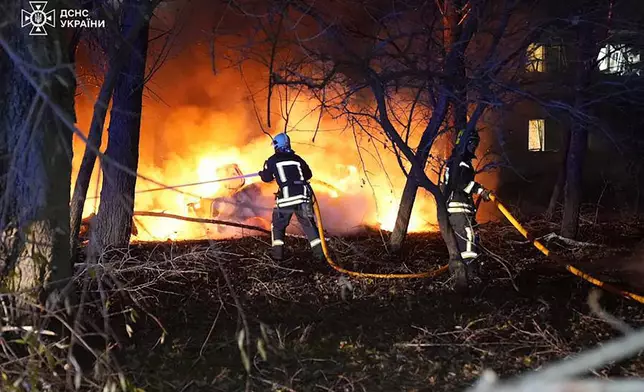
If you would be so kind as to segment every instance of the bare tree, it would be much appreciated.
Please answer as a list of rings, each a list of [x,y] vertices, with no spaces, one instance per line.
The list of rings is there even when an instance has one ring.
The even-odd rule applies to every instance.
[[[597,7],[595,12],[579,20],[576,30],[579,45],[576,58],[575,95],[573,105],[575,112],[582,115],[588,113],[588,90],[596,70],[596,62],[600,48],[599,44],[606,35],[612,6],[612,1],[604,7]],[[564,210],[561,229],[561,235],[570,238],[576,238],[579,222],[579,213],[582,196],[582,176],[585,153],[587,149],[589,127],[585,120],[581,119],[573,122],[570,132],[570,139],[567,148],[565,181]]]
[[[110,160],[101,163],[104,174],[97,223],[91,234],[93,249],[99,250],[109,246],[127,246],[131,233],[136,177],[122,170],[116,163],[136,173],[138,165],[140,127],[141,123],[142,100],[146,71],[149,25],[153,3],[146,0],[128,0],[121,4],[120,26],[122,36],[128,37],[132,34],[131,49],[123,67],[120,71],[114,69],[115,76],[112,106],[108,134],[108,144],[105,154]],[[99,131],[100,119],[97,118],[96,127]]]
[[[75,79],[70,47],[74,45],[61,29],[47,26],[47,36],[31,36],[29,27],[20,28],[21,2],[7,0],[0,2],[1,25],[0,30],[0,106],[2,110],[0,117],[1,138],[0,143],[0,188],[2,192],[0,224],[2,239],[0,274],[5,286],[15,290],[39,288],[44,283],[47,291],[62,289],[72,275],[68,237],[69,221],[69,200],[71,176],[72,130],[68,125],[74,122],[74,99]],[[48,4],[54,9],[62,4],[57,0]]]
[[[468,108],[467,99],[467,86],[465,74],[465,55],[466,49],[474,33],[474,28],[467,32],[463,31],[462,19],[469,10],[465,8],[467,2],[458,0],[445,0],[439,3],[442,18],[438,28],[443,30],[443,39],[442,52],[450,54],[450,62],[444,61],[443,70],[448,79],[443,87],[443,91],[438,92],[439,98],[432,114],[433,127],[441,127],[444,121],[448,120],[450,130],[464,129],[466,125]],[[403,191],[395,224],[390,240],[390,248],[395,252],[400,250],[407,233],[415,199],[419,186],[418,182],[412,178],[407,180]],[[429,143],[433,144],[429,137],[420,142],[417,148],[417,157],[423,168],[427,162],[431,148],[426,147]],[[437,134],[437,130],[431,130],[427,135]]]
[[[606,143],[614,144],[619,151],[625,148],[617,139],[615,129],[606,121],[602,121],[599,114],[602,110],[613,107],[630,107],[641,104],[641,87],[637,79],[627,75],[603,75],[599,66],[601,62],[612,63],[611,67],[616,67],[621,54],[613,50],[602,53],[602,49],[609,49],[611,43],[619,49],[623,44],[613,42],[624,38],[624,33],[631,34],[641,29],[641,5],[628,0],[612,0],[598,3],[581,0],[559,4],[552,8],[553,15],[567,21],[557,29],[544,34],[545,38],[556,36],[565,39],[564,49],[571,61],[566,68],[549,74],[549,85],[563,84],[572,79],[574,88],[559,92],[553,96],[550,92],[537,101],[548,110],[552,109],[561,111],[557,116],[567,124],[568,129],[562,137],[563,160],[546,214],[549,218],[553,214],[560,196],[564,195],[564,205],[561,226],[561,235],[570,238],[576,237],[579,225],[580,204],[584,199],[583,179],[590,132],[604,133]]]
[[[558,173],[556,182],[552,192],[546,214],[547,220],[552,218],[557,207],[557,204],[560,199],[562,193],[566,182],[566,172],[568,151],[570,144],[570,138],[571,132],[566,131],[562,138],[562,143],[564,147],[564,150],[562,154],[561,164]]]
[[[574,109],[569,148],[567,152],[566,175],[563,218],[561,224],[561,235],[570,238],[575,238],[578,232],[580,207],[583,195],[582,180],[589,133],[594,130],[598,130],[596,112],[599,106],[641,105],[641,84],[627,75],[623,76],[618,80],[601,74],[598,63],[604,59],[616,56],[612,50],[602,53],[601,48],[611,48],[606,44],[622,45],[614,43],[614,36],[629,39],[623,35],[641,34],[642,12],[641,4],[627,0],[613,0],[600,3],[580,1],[572,17],[574,21],[573,30],[576,34],[577,47],[574,66],[575,74],[575,93],[572,105]],[[616,59],[606,59],[614,63]]]
[[[152,12],[160,0],[141,2],[138,16],[126,32],[126,36],[121,35],[120,25],[117,11],[114,15],[103,13],[110,17],[112,29],[98,37],[108,54],[107,68],[102,85],[95,102],[93,115],[88,136],[88,142],[94,148],[85,148],[75,185],[71,205],[71,224],[70,241],[72,248],[72,253],[75,254],[76,245],[81,225],[83,211],[92,174],[96,160],[96,150],[101,146],[104,125],[108,107],[112,97],[117,80],[128,60],[132,56],[141,55],[133,45],[135,39],[146,26]]]
[[[347,2],[331,8],[304,1],[272,2],[286,21],[281,38],[283,51],[278,55],[258,60],[270,66],[272,85],[305,86],[321,100],[322,107],[331,115],[344,117],[358,126],[360,130],[381,141],[396,155],[407,180],[391,242],[392,248],[399,248],[405,236],[418,186],[430,191],[436,201],[439,226],[452,258],[460,257],[451,228],[448,222],[444,196],[440,189],[439,164],[426,168],[428,160],[439,163],[446,153],[437,142],[441,136],[457,127],[473,131],[488,108],[499,103],[505,89],[498,80],[511,77],[526,47],[539,32],[521,18],[523,2],[511,1],[417,1],[397,3],[374,0],[357,4]],[[263,15],[252,14],[240,4],[240,9],[248,15],[261,20]],[[419,125],[422,132],[414,134],[413,129]],[[351,13],[343,13],[343,7],[351,8]],[[249,56],[247,47],[242,54]]]

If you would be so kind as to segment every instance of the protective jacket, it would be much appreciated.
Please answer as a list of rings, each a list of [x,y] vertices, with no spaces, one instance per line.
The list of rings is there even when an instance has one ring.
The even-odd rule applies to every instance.
[[[306,162],[299,156],[292,152],[277,152],[265,161],[264,168],[259,173],[261,179],[265,182],[270,182],[275,179],[279,187],[276,200],[277,207],[295,206],[310,201],[311,196],[308,182],[312,177],[312,173],[310,168]]]
[[[474,181],[475,173],[471,160],[467,159],[456,159],[447,166],[444,175],[445,192],[448,202],[447,206],[449,214],[458,213],[475,214],[473,198],[473,194],[481,194],[485,189],[478,183]]]
[[[463,261],[469,265],[479,256],[478,251],[478,236],[475,229],[476,225],[475,217],[476,213],[472,195],[476,193],[481,194],[485,189],[478,183],[474,179],[475,173],[471,159],[454,159],[447,167],[445,171],[444,178],[445,193],[447,197],[447,208],[449,215],[449,220],[456,235],[457,244]]]

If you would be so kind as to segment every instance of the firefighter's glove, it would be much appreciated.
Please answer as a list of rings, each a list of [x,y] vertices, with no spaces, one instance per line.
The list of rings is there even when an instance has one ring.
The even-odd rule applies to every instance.
[[[490,196],[491,192],[489,190],[485,189],[481,192],[480,196],[486,201],[490,201],[491,200]]]

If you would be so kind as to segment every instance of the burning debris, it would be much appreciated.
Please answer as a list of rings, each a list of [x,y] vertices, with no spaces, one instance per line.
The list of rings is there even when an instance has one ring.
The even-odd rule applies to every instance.
[[[270,218],[272,209],[273,197],[270,193],[270,185],[259,182],[246,185],[245,177],[225,182],[225,191],[223,196],[208,198],[202,198],[197,202],[188,203],[188,211],[197,217],[210,218],[259,226],[266,229],[270,228]],[[242,177],[243,173],[237,164],[230,164],[216,169],[218,178]],[[217,227],[218,232],[222,232],[225,228]]]
[[[266,229],[270,229],[271,216],[273,207],[275,202],[274,185],[261,182],[257,182],[245,185],[245,177],[224,182],[225,186],[224,194],[218,197],[206,197],[187,204],[188,212],[196,217],[203,218],[210,218],[258,226]],[[326,182],[312,179],[311,183],[321,191],[322,195],[334,199],[338,198],[342,194],[341,190]],[[237,164],[229,164],[216,169],[217,178],[223,178],[240,177],[244,175]],[[217,231],[221,233],[226,229],[218,226]],[[218,193],[222,193],[221,188]]]
[[[215,198],[203,198],[197,202],[188,204],[189,211],[197,217],[214,218],[235,222],[253,224],[258,221],[262,223],[259,227],[270,228],[270,219],[272,198],[268,197],[263,193],[262,188],[266,188],[260,183],[253,183],[232,192],[228,195]]]
[[[223,182],[224,187],[229,190],[234,192],[239,190],[245,185],[246,179],[242,177],[243,173],[237,164],[227,164],[216,169],[217,178],[220,179],[239,177],[228,181]]]

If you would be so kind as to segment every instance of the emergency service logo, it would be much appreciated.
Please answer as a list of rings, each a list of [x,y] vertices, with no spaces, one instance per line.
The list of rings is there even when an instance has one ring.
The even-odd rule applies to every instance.
[[[21,9],[21,28],[31,26],[30,36],[47,36],[47,27],[56,28],[56,11],[52,10],[46,11],[48,1],[29,1],[31,10]],[[60,9],[58,15],[58,21],[61,28],[105,28],[105,20],[98,20],[91,17],[89,10],[85,9]]]
[[[22,8],[21,12],[21,27],[26,27],[31,25],[31,30],[29,35],[34,36],[47,36],[47,31],[45,26],[55,27],[56,16],[54,10],[46,11],[45,10],[47,6],[47,1],[30,1],[31,12]]]

